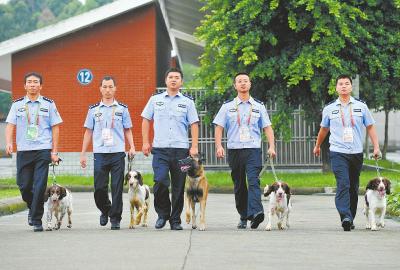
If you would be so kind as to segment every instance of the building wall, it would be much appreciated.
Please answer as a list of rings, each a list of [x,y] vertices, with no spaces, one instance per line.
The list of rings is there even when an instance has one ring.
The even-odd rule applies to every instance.
[[[161,87],[165,86],[165,77],[164,79],[165,72],[171,65],[171,53],[172,47],[168,32],[165,26],[162,16],[161,12],[158,12],[157,21],[157,78],[157,86],[161,86]]]
[[[42,94],[54,100],[64,121],[61,127],[59,152],[80,152],[84,130],[83,125],[89,105],[99,102],[101,96],[99,90],[99,84],[103,75],[111,75],[116,78],[117,86],[116,99],[128,105],[133,122],[133,131],[135,144],[141,147],[141,119],[140,115],[148,99],[154,91],[157,85],[156,56],[156,5],[149,5],[132,11],[114,18],[68,35],[20,52],[12,56],[13,98],[17,98],[26,94],[23,88],[23,75],[30,71],[36,71],[42,74],[44,79]],[[94,73],[94,81],[88,86],[81,86],[76,79],[78,71],[83,68],[88,68]]]

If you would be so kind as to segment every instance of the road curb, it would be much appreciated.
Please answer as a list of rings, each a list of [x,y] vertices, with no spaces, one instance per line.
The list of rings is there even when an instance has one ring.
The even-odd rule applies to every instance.
[[[14,198],[9,198],[0,200],[0,216],[13,214],[24,210],[27,209],[27,205],[26,204],[21,198],[17,197],[12,197]]]

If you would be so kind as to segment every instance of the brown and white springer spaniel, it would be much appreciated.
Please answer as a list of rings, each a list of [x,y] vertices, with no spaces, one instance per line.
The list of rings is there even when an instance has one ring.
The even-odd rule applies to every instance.
[[[72,196],[70,191],[64,187],[63,187],[54,183],[51,187],[47,187],[45,194],[45,200],[47,207],[47,226],[46,230],[49,231],[53,229],[57,230],[61,228],[62,220],[66,213],[68,213],[68,223],[67,227],[70,228],[72,227],[71,215],[72,213]],[[53,213],[56,219],[56,224],[52,225],[52,219]]]
[[[277,215],[278,221],[277,225],[280,230],[283,230],[290,227],[289,220],[289,214],[292,208],[291,201],[291,195],[290,188],[287,183],[278,181],[269,186],[267,184],[264,190],[264,196],[266,197],[270,196],[269,200],[268,215],[268,219],[267,224],[265,230],[270,231],[272,227],[271,225],[272,217],[275,213]]]
[[[145,185],[143,181],[142,175],[138,171],[132,170],[127,173],[125,177],[125,185],[129,182],[128,196],[130,204],[130,211],[131,215],[129,228],[132,229],[137,225],[138,225],[142,222],[142,227],[147,227],[147,220],[148,212],[150,205],[150,190],[149,186]],[[137,214],[135,218],[134,214],[135,209],[137,210]]]
[[[377,177],[369,181],[369,182],[366,188],[365,199],[365,204],[364,213],[366,216],[367,221],[366,225],[366,229],[370,229],[375,232],[379,227],[384,229],[384,219],[386,211],[386,194],[390,194],[390,188],[391,184],[389,180],[381,177]]]

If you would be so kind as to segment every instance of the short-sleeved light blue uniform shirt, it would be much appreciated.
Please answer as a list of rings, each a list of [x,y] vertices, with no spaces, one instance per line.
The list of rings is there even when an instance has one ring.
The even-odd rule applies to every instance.
[[[7,117],[6,122],[11,124],[16,125],[16,142],[18,151],[26,151],[37,150],[52,149],[52,127],[63,122],[53,100],[43,96],[39,96],[37,100],[32,101],[26,96],[14,101]],[[28,126],[32,124],[38,126],[38,135],[36,139],[32,140],[28,140],[26,135]],[[30,122],[28,125],[28,118]]]
[[[199,119],[193,99],[179,92],[174,96],[169,96],[167,90],[162,93],[154,95],[150,98],[143,111],[141,116],[149,120],[154,120],[153,129],[154,127],[154,134],[153,147],[160,148],[182,148],[189,149],[188,126],[199,121]]]
[[[114,100],[113,104],[109,105],[106,105],[102,102],[89,106],[89,110],[84,125],[84,127],[93,131],[93,153],[112,153],[125,152],[125,142],[124,129],[128,129],[132,127],[132,122],[127,105]],[[102,130],[106,128],[111,130],[113,141],[113,145],[109,146],[104,145],[102,134]]]
[[[362,136],[363,128],[374,124],[375,122],[366,104],[350,96],[350,101],[346,106],[342,106],[340,100],[338,99],[323,108],[322,120],[320,126],[330,129],[330,136],[329,140],[330,144],[330,151],[349,154],[357,154],[363,152],[363,140]],[[343,136],[345,127],[351,127],[353,131],[353,142],[344,142]],[[351,113],[353,120],[353,125],[351,119]]]
[[[239,99],[239,97],[237,97],[232,100],[226,102],[222,105],[213,122],[213,124],[220,126],[226,129],[227,135],[227,148],[230,149],[255,148],[261,148],[261,133],[260,129],[270,126],[271,124],[266,108],[262,102],[251,97],[248,101],[244,102]],[[250,132],[250,140],[245,142],[241,142],[240,139],[239,129],[241,124],[245,126],[248,125]],[[239,113],[239,120],[238,118],[238,112]]]

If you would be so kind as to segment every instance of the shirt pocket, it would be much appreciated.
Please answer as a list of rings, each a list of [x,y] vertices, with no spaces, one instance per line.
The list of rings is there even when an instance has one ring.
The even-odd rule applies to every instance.
[[[261,116],[259,112],[252,112],[251,114],[250,123],[253,124],[258,124],[259,121]]]
[[[166,110],[166,106],[164,102],[155,102],[154,105],[154,117],[157,118],[164,118],[168,117],[168,114]]]
[[[122,125],[122,112],[115,112],[114,117],[114,123],[116,127],[121,127]]]
[[[40,125],[41,126],[44,128],[49,127],[50,125],[50,118],[49,109],[47,108],[40,108],[38,114]]]
[[[355,109],[356,111],[353,110],[353,115],[354,121],[358,124],[362,124],[363,122],[363,114],[360,108],[358,112],[358,109]]]

